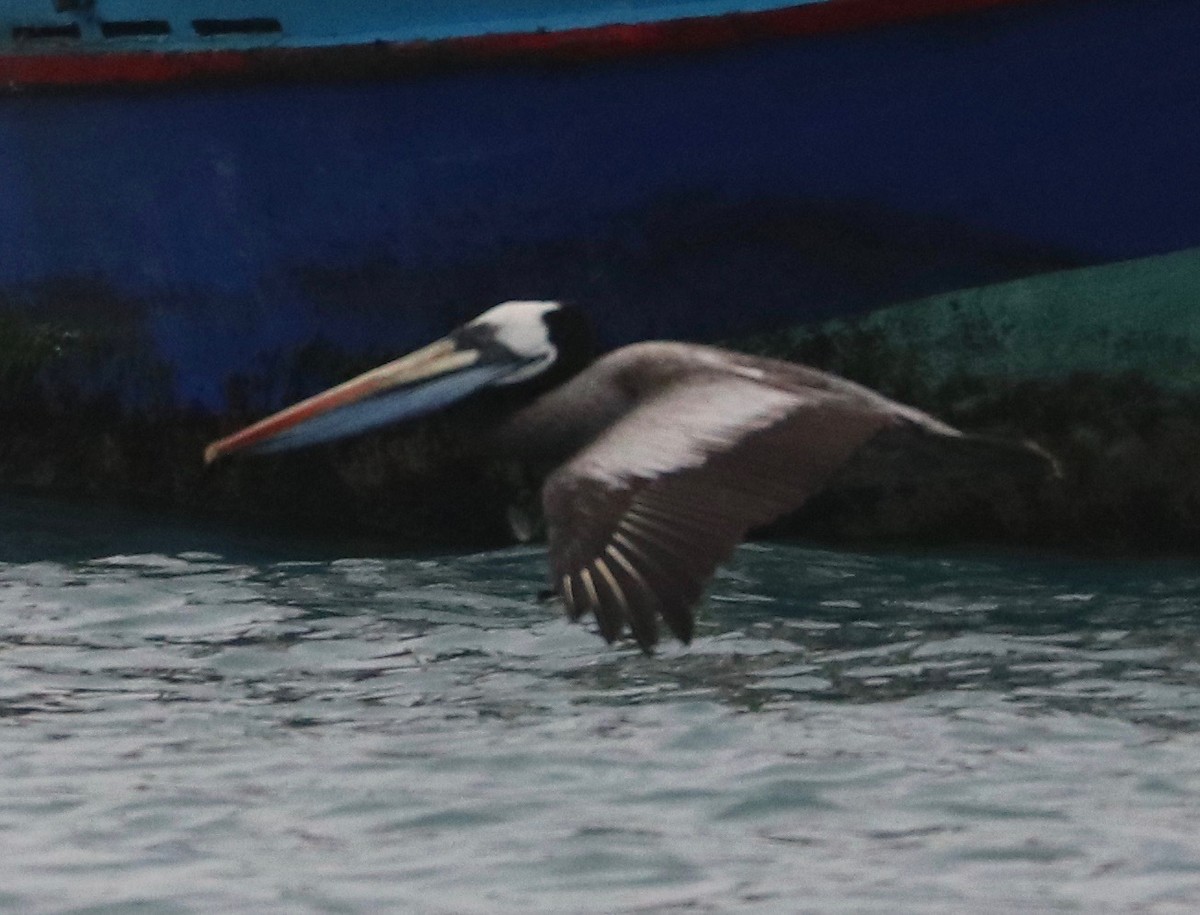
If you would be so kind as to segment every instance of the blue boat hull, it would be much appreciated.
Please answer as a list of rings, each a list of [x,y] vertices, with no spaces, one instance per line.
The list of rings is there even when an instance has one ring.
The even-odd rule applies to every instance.
[[[61,332],[60,359],[42,374],[68,378],[72,397],[104,396],[128,409],[255,411],[322,386],[346,366],[405,350],[502,298],[574,298],[596,314],[608,344],[653,337],[718,338],[867,311],[896,301],[1063,268],[1136,258],[1200,246],[1200,66],[1200,6],[1189,0],[1094,0],[1014,6],[948,18],[712,51],[573,65],[530,63],[366,80],[274,82],[21,94],[0,97],[0,171],[8,177],[0,202],[0,312]],[[71,359],[71,340],[87,339],[86,360]]]

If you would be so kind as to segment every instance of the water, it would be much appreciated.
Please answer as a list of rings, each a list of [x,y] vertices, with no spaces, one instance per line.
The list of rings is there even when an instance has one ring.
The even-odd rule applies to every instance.
[[[746,546],[716,584],[694,646],[647,659],[630,649],[613,650],[536,599],[544,568],[538,549],[418,558],[265,538],[9,497],[0,514],[0,911],[27,912],[417,912],[424,913],[1197,911],[1200,893],[1200,567],[1191,562],[1107,563],[1031,558],[830,552],[793,545]]]

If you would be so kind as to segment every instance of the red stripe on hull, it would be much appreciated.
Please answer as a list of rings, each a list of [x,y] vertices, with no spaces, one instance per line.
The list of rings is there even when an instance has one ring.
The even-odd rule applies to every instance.
[[[578,62],[673,52],[704,51],[769,39],[846,31],[993,8],[1053,0],[829,0],[775,10],[637,24],[621,24],[565,30],[512,33],[428,41],[361,44],[316,48],[269,48],[245,50],[65,53],[38,55],[12,54],[0,58],[0,89],[11,90],[82,86],[151,85],[243,79],[312,80],[373,77],[492,64],[539,62]]]

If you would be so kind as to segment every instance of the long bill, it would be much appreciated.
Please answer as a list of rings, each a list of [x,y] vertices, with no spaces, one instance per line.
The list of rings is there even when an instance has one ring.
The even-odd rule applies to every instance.
[[[391,423],[415,418],[441,409],[513,371],[514,365],[484,358],[478,349],[460,346],[452,335],[297,403],[208,445],[203,453],[206,465],[235,452],[258,454],[292,449],[345,438]]]

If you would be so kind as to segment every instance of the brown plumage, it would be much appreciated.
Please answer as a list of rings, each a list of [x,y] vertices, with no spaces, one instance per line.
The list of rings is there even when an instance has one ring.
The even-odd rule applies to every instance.
[[[547,525],[552,582],[573,619],[594,613],[602,634],[611,642],[628,626],[643,649],[657,643],[659,616],[684,643],[693,635],[693,609],[716,568],[749,532],[801,507],[859,448],[886,427],[911,424],[932,435],[954,436],[959,433],[927,416],[836,377],[794,364],[677,343],[648,343],[626,347],[598,360],[585,372],[513,415],[500,430],[499,441],[507,453],[536,460],[550,447],[561,444],[563,462],[546,477],[541,496]]]
[[[480,439],[487,452],[523,460],[541,478],[552,584],[573,620],[593,613],[603,636],[612,643],[628,629],[644,651],[658,643],[660,617],[683,643],[693,638],[694,608],[714,572],[749,531],[799,508],[866,444],[890,429],[920,438],[956,439],[961,433],[933,418],[843,379],[796,364],[681,343],[644,343],[627,346],[591,362],[580,313],[557,304],[524,302],[500,305],[438,343],[286,410],[210,446],[208,460],[239,450],[267,451],[341,437],[436,409],[477,389],[490,389],[496,403]]]

